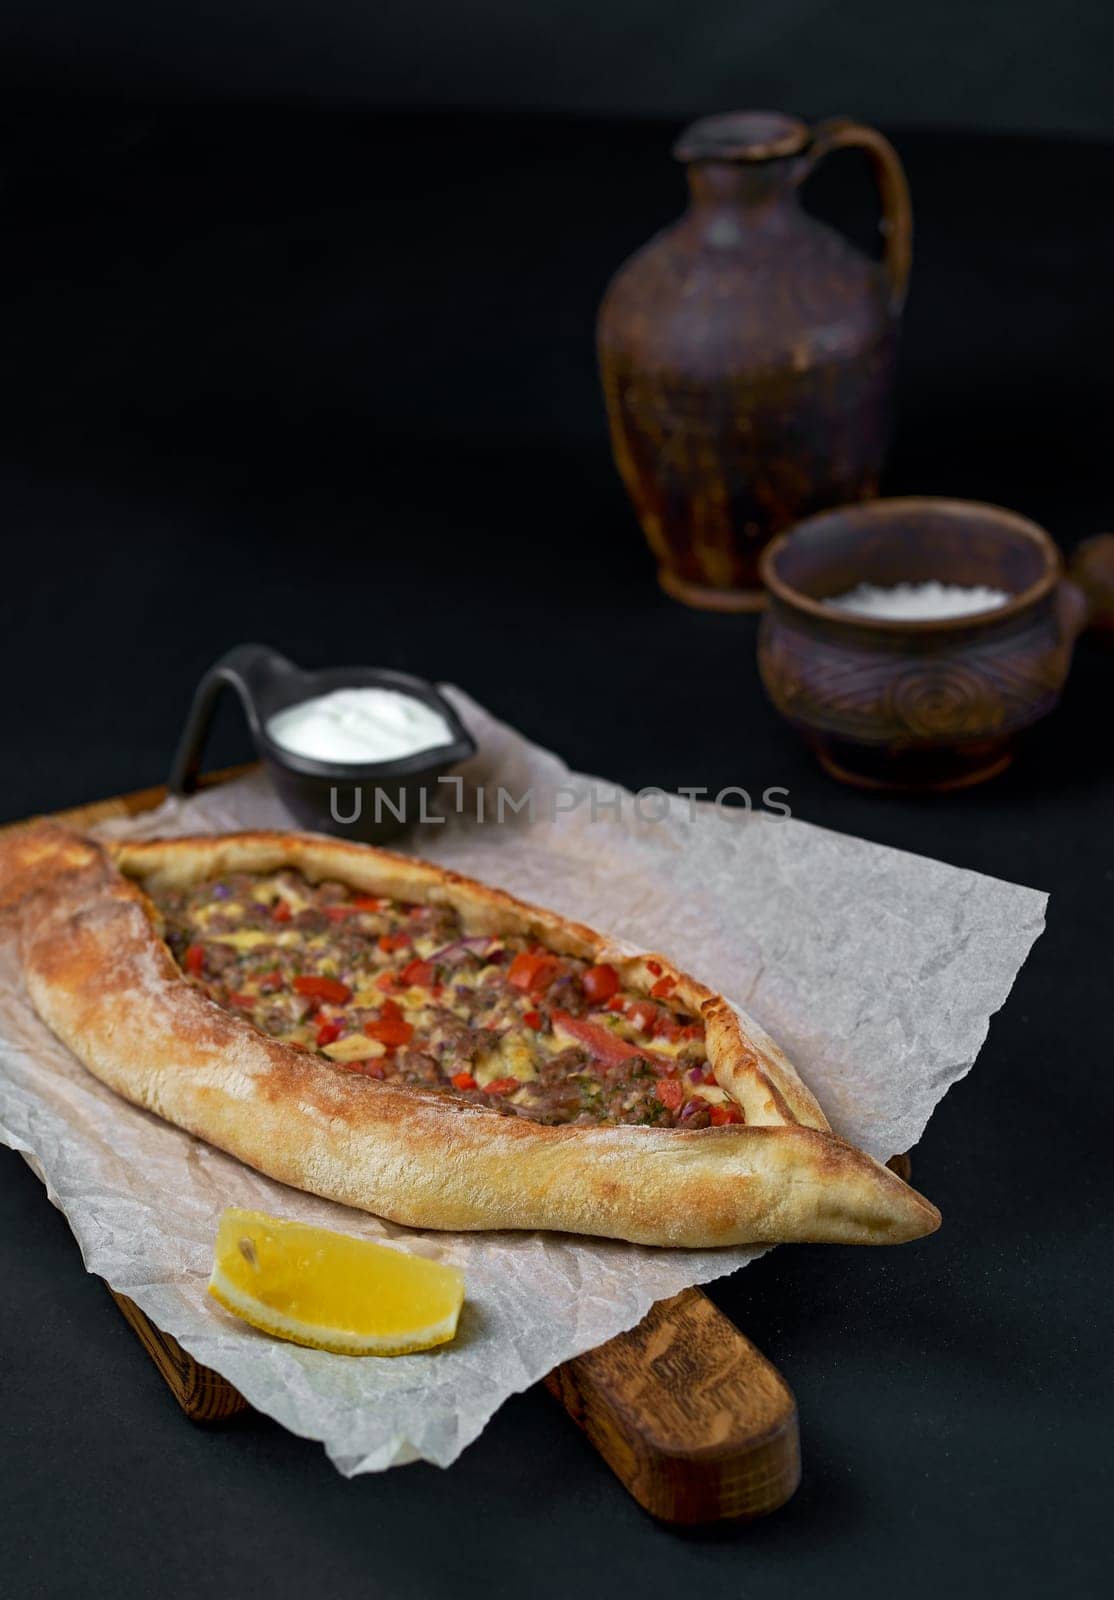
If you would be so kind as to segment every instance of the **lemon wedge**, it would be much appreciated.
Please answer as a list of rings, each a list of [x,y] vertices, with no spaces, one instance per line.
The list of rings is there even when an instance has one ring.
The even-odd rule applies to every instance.
[[[227,1208],[220,1218],[208,1291],[226,1310],[274,1337],[340,1354],[389,1356],[421,1351],[453,1339],[465,1291],[461,1270],[365,1240],[239,1208]]]

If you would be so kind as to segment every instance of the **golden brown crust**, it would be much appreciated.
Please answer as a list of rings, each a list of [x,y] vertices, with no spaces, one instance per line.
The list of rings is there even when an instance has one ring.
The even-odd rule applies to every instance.
[[[584,927],[443,869],[395,854],[312,835],[264,832],[99,846],[46,823],[0,844],[0,903],[18,916],[27,989],[38,1013],[89,1069],[121,1095],[282,1181],[412,1226],[455,1229],[549,1228],[679,1247],[787,1241],[897,1242],[930,1232],[940,1223],[936,1209],[879,1164],[831,1134],[819,1108],[784,1056],[754,1023],[660,956],[630,955]],[[251,1023],[225,1012],[184,979],[154,925],[152,908],[140,886],[183,884],[231,870],[269,872],[289,864],[313,880],[332,877],[368,893],[453,906],[470,932],[525,933],[559,951],[616,965],[626,988],[645,994],[656,978],[649,961],[677,980],[672,999],[705,1019],[708,1054],[720,1086],[744,1108],[747,1125],[690,1131],[641,1127],[547,1127],[425,1091],[344,1072],[311,1051],[263,1036]]]

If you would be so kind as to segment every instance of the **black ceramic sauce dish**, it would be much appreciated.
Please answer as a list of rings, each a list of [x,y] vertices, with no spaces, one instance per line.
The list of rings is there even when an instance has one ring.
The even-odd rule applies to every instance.
[[[258,754],[280,799],[302,826],[368,843],[383,843],[437,808],[438,782],[476,752],[475,742],[449,701],[429,682],[402,672],[366,667],[341,667],[307,672],[274,650],[258,643],[235,647],[212,666],[198,685],[167,783],[171,792],[182,796],[196,790],[204,745],[218,696],[228,686],[239,696]],[[285,708],[339,689],[373,687],[398,691],[430,706],[444,718],[452,733],[452,741],[396,759],[371,763],[327,762],[294,753],[275,742],[266,731],[269,720]]]

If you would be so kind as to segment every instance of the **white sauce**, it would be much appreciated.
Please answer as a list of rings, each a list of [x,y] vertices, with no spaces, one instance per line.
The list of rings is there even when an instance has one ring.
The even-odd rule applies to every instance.
[[[267,720],[267,733],[276,744],[295,754],[327,762],[366,764],[397,759],[452,742],[453,732],[441,713],[410,695],[391,689],[367,687],[339,690],[287,707]]]
[[[851,614],[890,620],[924,620],[956,617],[994,610],[1006,604],[1013,596],[1005,592],[982,586],[966,587],[933,581],[921,583],[900,583],[892,587],[881,587],[864,582],[840,595],[826,599],[824,603]]]

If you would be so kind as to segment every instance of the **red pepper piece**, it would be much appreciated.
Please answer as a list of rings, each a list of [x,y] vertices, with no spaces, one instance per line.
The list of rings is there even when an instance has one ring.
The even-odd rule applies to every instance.
[[[680,1030],[680,1038],[687,1040],[698,1039],[703,1037],[704,1031],[703,1025],[699,1023],[691,1023],[683,1026]]]
[[[362,1029],[365,1035],[389,1048],[395,1048],[408,1044],[413,1037],[414,1029],[412,1025],[404,1021],[398,1022],[381,1020],[368,1023]]]
[[[637,1001],[628,1006],[626,1016],[634,1028],[638,1031],[652,1036],[656,1028],[660,1013],[657,1006],[648,1001]]]
[[[607,1009],[611,1011],[622,1012],[626,1010],[628,1003],[627,998],[621,994],[617,994],[608,1001]]]
[[[663,969],[660,963],[655,960],[648,960],[646,963],[647,969],[656,977],[660,977]]]
[[[545,988],[556,975],[560,964],[556,957],[546,951],[524,951],[516,954],[507,973],[507,981],[513,986],[524,991],[535,993]]]
[[[238,1007],[249,1009],[254,1006],[256,997],[242,992],[230,992],[227,998],[227,1004]]]
[[[403,950],[411,944],[411,935],[405,932],[399,932],[395,934],[385,934],[378,937],[377,944],[378,948],[383,952],[388,954]]]
[[[664,1077],[655,1084],[655,1094],[659,1101],[670,1111],[677,1111],[682,1105],[684,1098],[684,1089],[680,1081],[674,1077]]]
[[[408,1044],[413,1039],[414,1027],[406,1021],[397,1002],[387,998],[381,1007],[379,1019],[363,1026],[362,1032],[368,1037],[390,1048]]]
[[[186,950],[183,963],[185,970],[190,974],[196,976],[201,974],[204,962],[205,954],[204,947],[198,944],[191,944]]]
[[[489,1094],[504,1095],[512,1092],[519,1087],[519,1080],[511,1075],[491,1081],[485,1087],[485,1092]]]
[[[290,921],[293,915],[291,907],[285,900],[279,899],[272,907],[271,916],[274,921],[280,923],[286,923]]]
[[[659,999],[667,997],[676,986],[676,978],[665,976],[658,979],[651,988],[650,993],[653,998]]]
[[[554,1010],[551,1017],[555,1025],[578,1042],[584,1045],[594,1057],[606,1066],[619,1066],[635,1057],[643,1057],[671,1072],[675,1071],[675,1064],[621,1038],[604,1025],[582,1018],[576,1018],[563,1011]]]
[[[381,902],[377,899],[362,897],[350,901],[320,907],[324,915],[331,921],[340,922],[352,916],[367,912],[374,912],[381,909]]]
[[[600,1004],[608,1000],[617,993],[619,986],[619,977],[614,967],[609,964],[599,964],[590,967],[582,974],[581,983],[585,994],[590,1001]]]
[[[293,983],[294,989],[300,994],[339,1005],[345,1004],[352,998],[352,991],[347,985],[339,980],[327,976],[311,975],[301,975],[294,978]]]
[[[741,1110],[738,1106],[731,1104],[712,1104],[709,1109],[711,1125],[720,1126],[743,1123],[745,1119]]]
[[[536,1010],[530,1010],[524,1013],[523,1019],[526,1025],[535,1031],[540,1031],[542,1026],[542,1018],[540,1013]]]
[[[334,1021],[323,1021],[317,1028],[315,1041],[318,1048],[321,1049],[337,1040],[344,1031],[342,1023]]]
[[[462,1071],[453,1075],[450,1081],[454,1087],[460,1090],[468,1090],[475,1089],[477,1085],[474,1077],[470,1072]]]
[[[415,959],[403,967],[400,975],[403,983],[410,986],[424,987],[430,984],[434,976],[434,966],[430,961]]]
[[[389,991],[395,989],[398,981],[397,975],[393,970],[388,970],[378,975],[375,981],[376,987],[384,991]]]
[[[278,968],[261,976],[258,981],[260,993],[267,994],[275,992],[283,987],[284,981],[283,973]]]

